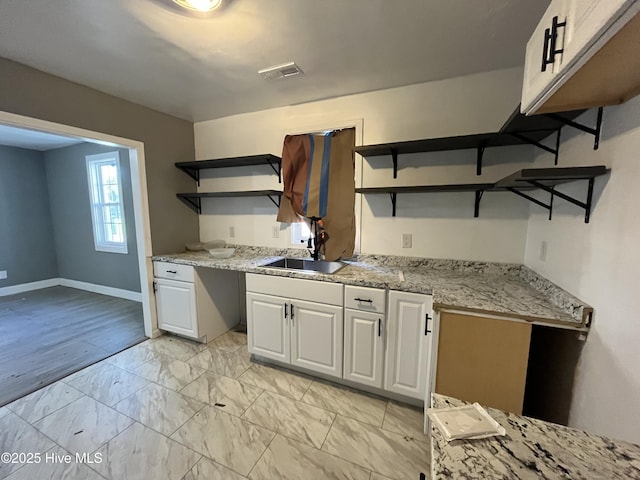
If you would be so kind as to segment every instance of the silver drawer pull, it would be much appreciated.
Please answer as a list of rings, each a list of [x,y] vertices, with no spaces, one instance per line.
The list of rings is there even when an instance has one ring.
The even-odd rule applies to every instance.
[[[370,303],[372,304],[374,302],[370,299],[354,298],[354,300],[359,302]]]

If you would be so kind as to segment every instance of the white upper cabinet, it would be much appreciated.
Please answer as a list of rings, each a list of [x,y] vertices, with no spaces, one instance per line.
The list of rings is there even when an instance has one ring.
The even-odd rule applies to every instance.
[[[638,93],[640,86],[640,68],[636,59],[640,53],[640,18],[637,14],[640,9],[640,0],[553,0],[527,44],[521,106],[521,111],[528,114],[573,110],[622,103]]]
[[[527,44],[525,58],[525,66],[523,82],[522,105],[523,109],[534,103],[542,94],[547,87],[552,83],[559,73],[563,58],[563,53],[553,53],[564,48],[566,28],[565,29],[567,0],[552,2],[533,33]]]

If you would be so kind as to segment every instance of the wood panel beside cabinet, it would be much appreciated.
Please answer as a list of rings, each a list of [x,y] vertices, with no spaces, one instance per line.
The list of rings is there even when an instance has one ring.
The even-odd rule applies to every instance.
[[[518,414],[522,414],[532,326],[527,323],[443,311],[440,315],[439,338],[435,392]]]

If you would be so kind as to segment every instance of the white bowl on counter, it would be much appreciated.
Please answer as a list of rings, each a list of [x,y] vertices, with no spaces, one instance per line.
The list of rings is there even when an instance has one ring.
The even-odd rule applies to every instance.
[[[235,250],[235,248],[214,248],[208,250],[210,255],[214,258],[219,259],[225,259],[230,257],[234,254]]]

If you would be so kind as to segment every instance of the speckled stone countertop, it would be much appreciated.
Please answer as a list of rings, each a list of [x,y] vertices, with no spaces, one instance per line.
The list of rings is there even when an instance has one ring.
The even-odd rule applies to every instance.
[[[215,259],[206,252],[188,252],[170,255],[154,256],[153,260],[196,266],[343,283],[343,284],[383,288],[410,292],[432,294],[435,309],[454,309],[484,313],[579,329],[587,327],[590,320],[592,308],[529,269],[522,265],[373,255],[359,255],[355,260],[345,261],[346,266],[334,274],[311,274],[303,272],[262,267],[267,263],[284,256],[298,257],[307,256],[308,251],[297,249],[279,249],[239,246],[230,259]]]
[[[595,435],[578,430],[489,408],[488,412],[506,431],[506,436],[477,440],[463,440],[447,442],[435,426],[431,426],[431,456],[432,480],[447,479],[493,479],[556,479],[621,480],[640,479],[640,446]],[[462,406],[468,402],[433,393],[431,400],[432,407],[439,408]]]

